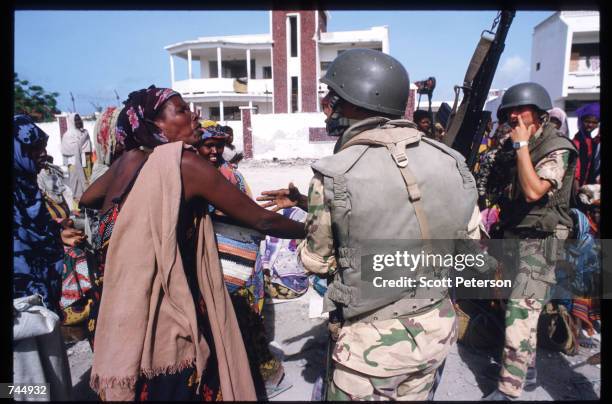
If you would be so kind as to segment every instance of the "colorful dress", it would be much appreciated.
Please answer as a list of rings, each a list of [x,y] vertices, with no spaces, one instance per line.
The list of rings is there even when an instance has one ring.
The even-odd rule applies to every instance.
[[[259,262],[263,270],[265,278],[266,291],[270,297],[277,299],[292,299],[303,295],[308,290],[309,284],[309,277],[301,263],[297,258],[297,251],[299,240],[280,239],[275,237],[267,236],[264,243],[262,243],[260,252],[261,258]],[[298,208],[289,208],[282,211],[283,216],[296,221],[305,222],[307,213]]]
[[[265,385],[277,385],[284,374],[282,363],[270,353],[262,315],[264,299],[264,274],[259,253],[259,245],[263,237],[256,232],[232,224],[230,220],[211,205],[208,210],[212,215],[221,264],[224,274],[224,280],[233,304],[239,326],[241,330],[258,396],[264,398]],[[218,168],[223,176],[245,194],[252,198],[251,192],[242,174],[226,161]]]

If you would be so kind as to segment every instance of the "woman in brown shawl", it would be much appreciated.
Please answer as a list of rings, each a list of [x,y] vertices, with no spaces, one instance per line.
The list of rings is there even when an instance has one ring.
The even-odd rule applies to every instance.
[[[208,162],[198,156],[192,145],[199,140],[201,129],[198,120],[177,92],[153,86],[130,94],[118,119],[117,135],[125,145],[125,152],[83,195],[80,204],[110,213],[106,234],[112,233],[105,262],[104,287],[97,324],[91,385],[105,400],[256,400],[255,393],[243,342],[223,280],[207,206],[208,202],[245,225],[275,237],[304,238],[304,225],[263,209],[233,186]]]

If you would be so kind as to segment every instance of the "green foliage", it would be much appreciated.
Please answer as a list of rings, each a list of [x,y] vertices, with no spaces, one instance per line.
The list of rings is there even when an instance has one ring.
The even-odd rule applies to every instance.
[[[57,98],[60,94],[56,92],[48,93],[41,86],[32,84],[27,80],[19,80],[17,73],[14,73],[14,114],[28,114],[37,122],[45,122],[54,120],[54,115],[61,113],[57,108]]]

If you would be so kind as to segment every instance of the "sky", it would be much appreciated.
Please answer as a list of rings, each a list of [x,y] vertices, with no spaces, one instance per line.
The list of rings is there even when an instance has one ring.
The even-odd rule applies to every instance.
[[[269,11],[27,11],[15,11],[14,51],[14,68],[19,77],[41,86],[48,92],[59,92],[58,108],[63,111],[73,111],[70,93],[74,96],[77,113],[91,114],[97,106],[118,105],[115,92],[124,100],[130,92],[154,84],[161,87],[170,87],[170,61],[165,46],[203,36],[213,36],[269,33]],[[408,71],[411,82],[434,76],[438,82],[433,95],[434,100],[450,102],[453,98],[453,86],[462,82],[468,64],[483,30],[490,29],[497,11],[331,11],[327,31],[363,30],[375,26],[387,25],[389,29],[390,54],[399,60]],[[505,47],[491,88],[503,88],[529,79],[532,34],[535,26],[554,12],[518,11],[507,36]],[[187,78],[187,63],[175,58],[176,79]]]

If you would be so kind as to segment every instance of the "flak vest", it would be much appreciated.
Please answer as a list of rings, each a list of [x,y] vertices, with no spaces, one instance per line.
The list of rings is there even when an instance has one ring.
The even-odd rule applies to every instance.
[[[527,202],[522,194],[518,180],[518,171],[515,157],[508,160],[506,169],[511,171],[510,180],[512,187],[511,196],[504,196],[500,204],[501,213],[500,224],[505,233],[514,235],[532,231],[551,234],[563,229],[567,230],[572,228],[573,222],[569,214],[571,194],[577,157],[577,152],[571,141],[560,132],[551,124],[544,124],[542,133],[537,139],[530,141],[528,147],[531,160],[534,166],[550,153],[559,150],[570,150],[570,155],[567,168],[563,177],[561,187],[551,195],[546,195],[536,202]]]
[[[337,268],[334,280],[329,286],[325,296],[324,310],[332,310],[339,304],[344,318],[353,321],[367,321],[401,317],[426,311],[437,304],[449,294],[444,288],[434,297],[431,292],[415,288],[387,288],[376,296],[364,296],[361,292],[362,282],[360,257],[356,252],[369,240],[409,240],[416,244],[423,244],[424,239],[436,239],[447,240],[465,237],[477,200],[475,181],[461,154],[437,141],[425,138],[413,122],[375,117],[361,121],[347,129],[339,143],[339,153],[318,160],[312,167],[314,172],[322,174],[325,204],[330,208]]]

